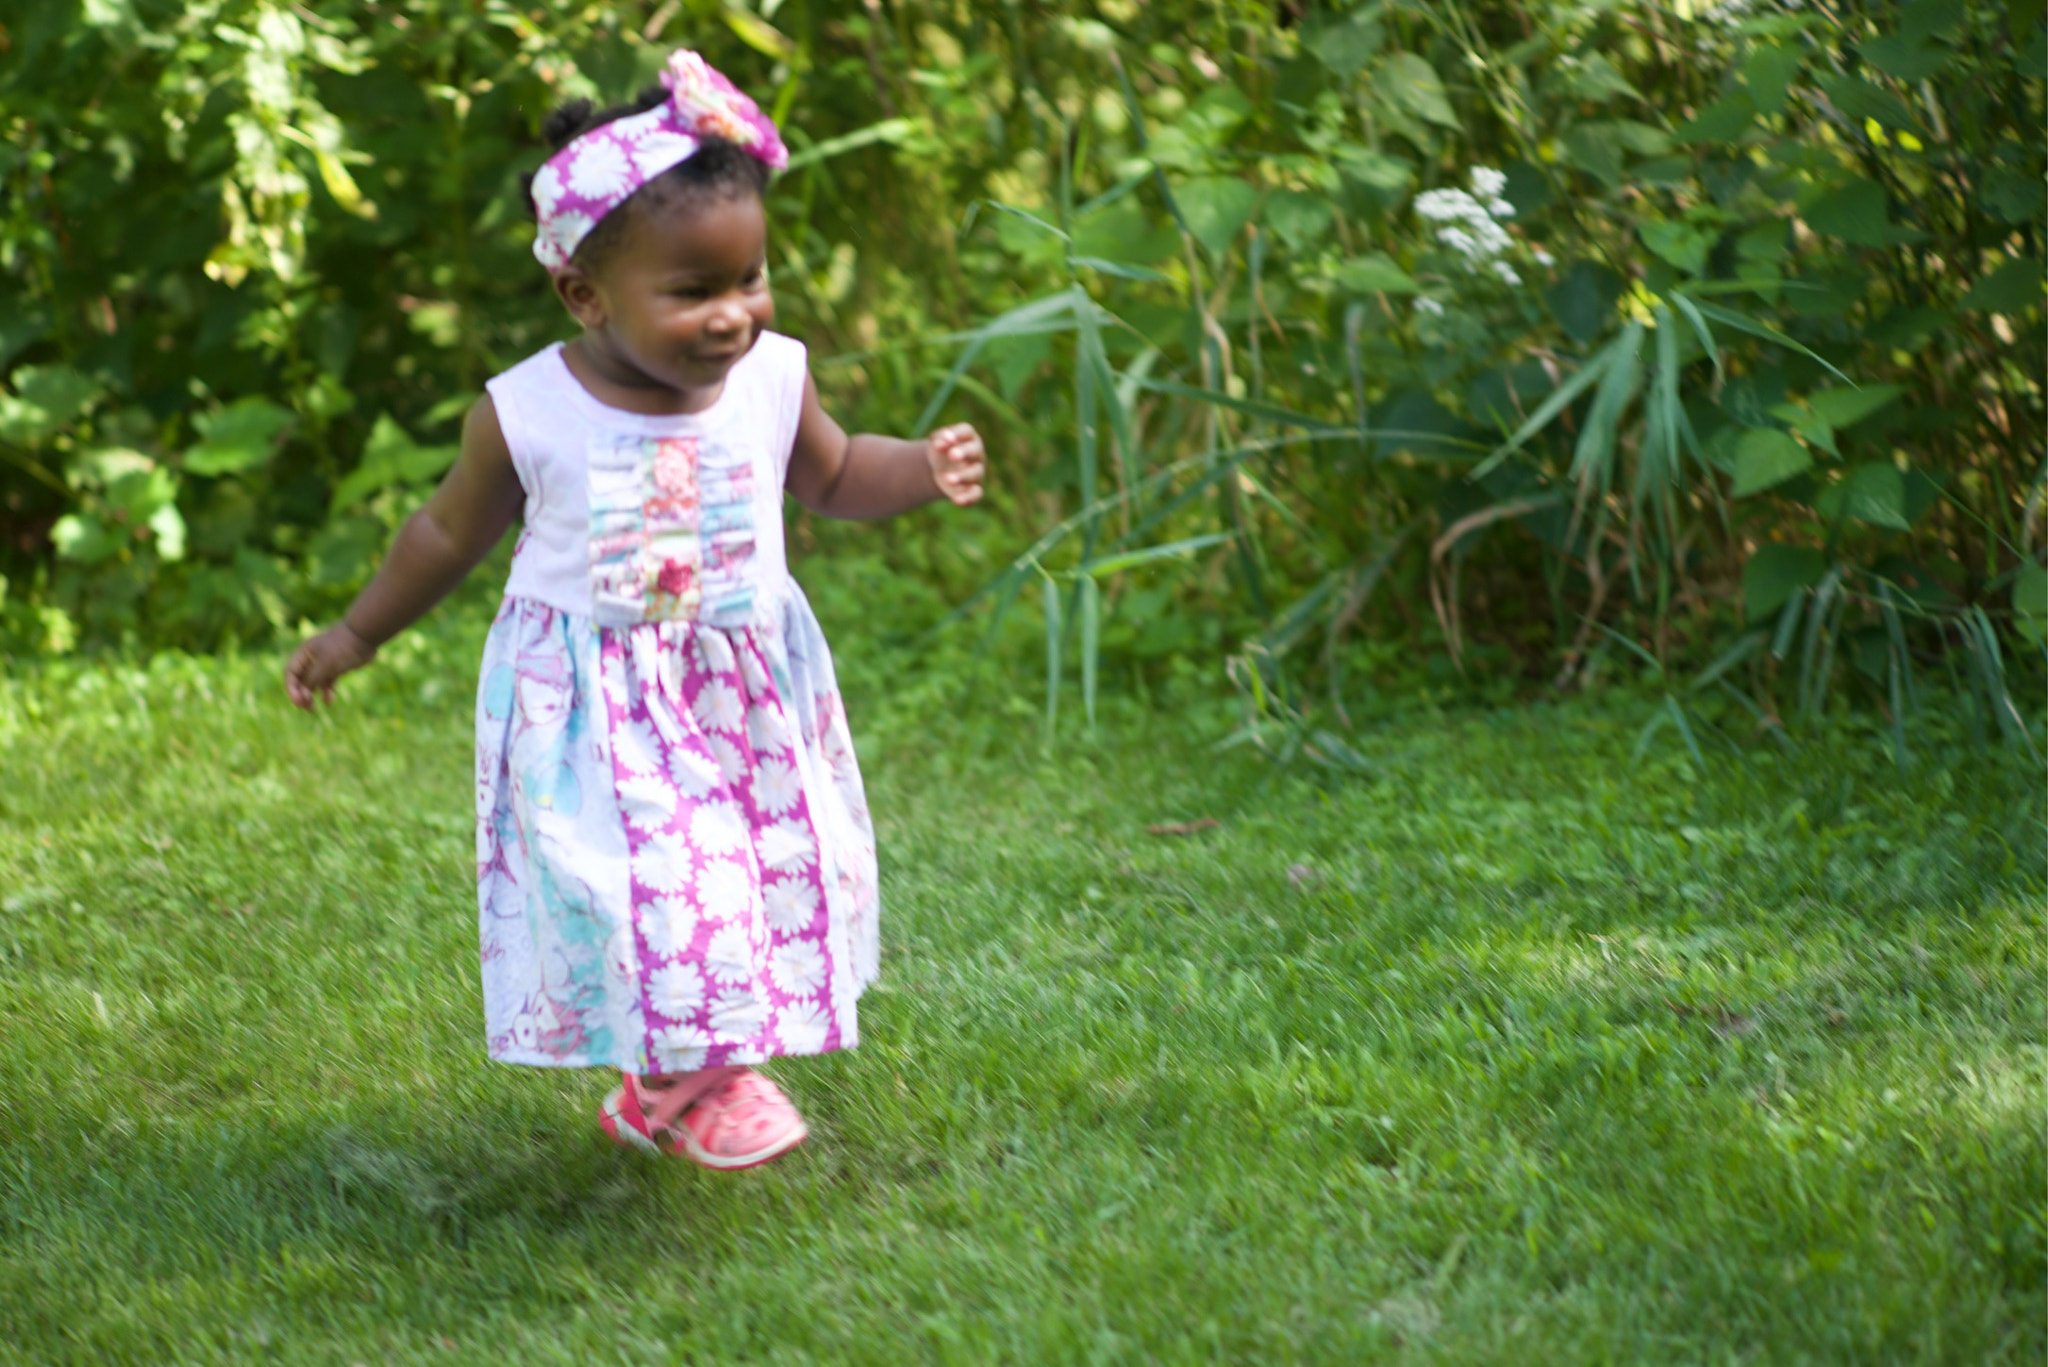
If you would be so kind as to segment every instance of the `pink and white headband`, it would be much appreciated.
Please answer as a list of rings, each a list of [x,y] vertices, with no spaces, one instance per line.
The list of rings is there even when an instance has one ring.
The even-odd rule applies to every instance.
[[[787,166],[788,152],[772,122],[750,98],[694,51],[677,49],[659,78],[670,93],[669,101],[641,113],[616,120],[580,135],[545,162],[532,179],[531,194],[539,222],[533,254],[552,275],[565,268],[582,240],[599,222],[646,183],[698,152],[704,138],[719,137],[734,143],[776,172]]]

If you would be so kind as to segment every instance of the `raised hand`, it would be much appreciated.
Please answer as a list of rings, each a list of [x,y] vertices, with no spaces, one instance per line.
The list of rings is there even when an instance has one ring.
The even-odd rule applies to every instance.
[[[926,443],[933,478],[941,493],[958,507],[975,503],[983,497],[986,453],[981,438],[970,424],[955,424],[932,432]]]

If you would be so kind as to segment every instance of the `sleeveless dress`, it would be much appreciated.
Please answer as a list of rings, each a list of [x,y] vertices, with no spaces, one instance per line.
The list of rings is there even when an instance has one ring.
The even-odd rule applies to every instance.
[[[481,666],[477,711],[478,884],[488,1053],[499,1062],[663,1073],[849,1048],[857,1042],[856,998],[877,973],[877,882],[873,833],[829,654],[817,621],[786,567],[781,501],[808,368],[802,343],[767,332],[732,369],[717,404],[697,415],[643,416],[605,406],[572,376],[556,344],[487,383],[525,495],[525,525]]]

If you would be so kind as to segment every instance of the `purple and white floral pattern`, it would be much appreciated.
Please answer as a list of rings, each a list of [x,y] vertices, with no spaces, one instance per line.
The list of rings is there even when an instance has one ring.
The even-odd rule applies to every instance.
[[[508,598],[487,642],[478,714],[479,869],[487,1032],[491,1057],[507,1062],[665,1072],[849,1047],[858,1040],[856,998],[876,973],[878,951],[874,837],[824,639],[794,586],[750,626],[727,628],[670,619],[610,627],[528,600]]]
[[[538,221],[533,254],[550,273],[559,273],[569,262],[581,241],[598,223],[648,181],[695,154],[704,138],[717,137],[733,142],[775,171],[786,167],[789,154],[772,121],[749,98],[694,51],[680,49],[672,53],[660,79],[671,95],[666,103],[585,132],[546,161],[533,177],[531,193]]]

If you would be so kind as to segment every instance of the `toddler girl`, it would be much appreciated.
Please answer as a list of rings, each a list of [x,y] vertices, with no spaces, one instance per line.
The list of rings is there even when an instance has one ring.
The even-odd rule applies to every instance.
[[[878,969],[874,838],[826,643],[785,563],[782,491],[828,517],[879,519],[942,497],[966,506],[982,496],[983,445],[964,424],[916,442],[845,433],[820,406],[802,343],[771,331],[763,190],[788,155],[771,121],[697,54],[682,50],[634,105],[598,112],[580,101],[549,118],[554,153],[530,180],[538,257],[582,333],[495,376],[466,419],[459,460],[340,622],[303,644],[285,670],[290,700],[306,709],[455,586],[524,513],[505,598],[484,649],[476,716],[479,897],[489,1056],[532,1066],[613,1066],[625,1076],[602,1106],[602,1127],[619,1142],[733,1169],[768,1161],[804,1139],[804,1122],[780,1091],[749,1064],[854,1046],[857,998]]]

